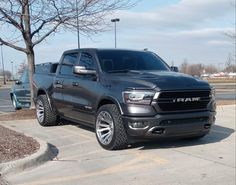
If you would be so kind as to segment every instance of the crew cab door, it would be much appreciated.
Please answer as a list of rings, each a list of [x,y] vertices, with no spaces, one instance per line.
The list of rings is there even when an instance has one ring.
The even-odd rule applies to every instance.
[[[64,54],[64,55],[57,70],[57,74],[53,82],[53,94],[52,96],[54,105],[59,113],[63,116],[67,116],[69,111],[71,111],[71,106],[70,102],[73,102],[72,97],[71,89],[71,85],[70,85],[74,75],[73,72],[73,66],[77,64],[78,62],[78,54],[77,52],[75,53],[70,53]]]
[[[96,89],[97,83],[97,78],[95,74],[88,75],[88,74],[84,75],[74,74],[74,76],[69,80],[67,80],[66,87],[67,88],[71,90],[66,94],[64,94],[64,100],[66,103],[69,110],[66,115],[67,117],[78,120],[79,121],[87,123],[94,123],[95,118],[94,113],[95,115],[95,108],[94,106],[96,101],[97,93],[96,94],[97,87]],[[79,61],[79,66],[83,66],[90,70],[97,70],[97,66],[96,61],[92,53],[88,52],[83,52],[83,50],[80,54]]]

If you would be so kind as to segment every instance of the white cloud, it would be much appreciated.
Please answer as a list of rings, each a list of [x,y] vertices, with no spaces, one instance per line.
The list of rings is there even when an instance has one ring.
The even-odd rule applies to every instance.
[[[213,20],[213,22],[218,18],[229,17],[234,11],[233,6],[231,5],[229,0],[183,0],[179,2],[179,3],[155,9],[149,12],[142,12],[120,11],[116,13],[116,16],[120,17],[121,21],[119,24],[124,27],[132,29],[136,28],[143,29],[141,28],[165,29],[169,29],[188,28],[200,26],[205,23],[206,24]],[[232,18],[231,18],[233,23],[233,16]]]
[[[232,44],[232,42],[223,40],[212,40],[208,41],[208,44],[211,46],[231,46]]]
[[[119,48],[141,49],[148,48],[157,53],[168,62],[175,61],[176,65],[180,64],[186,57],[190,63],[195,63],[199,62],[206,63],[224,63],[230,52],[233,53],[233,42],[222,33],[230,31],[234,31],[233,27],[234,19],[234,10],[230,0],[182,0],[175,4],[167,4],[160,7],[154,7],[150,10],[140,12],[129,10],[123,11],[119,11],[111,17],[107,17],[108,20],[117,16],[121,20],[117,25],[117,40]],[[49,38],[48,42],[36,47],[36,59],[37,63],[52,61],[58,61],[63,51],[77,47],[77,41],[76,34],[64,33]],[[91,40],[81,35],[81,47],[94,47],[105,48],[114,47],[114,36],[113,23],[109,31],[105,32],[96,37]],[[24,55],[18,53],[14,54],[13,50],[9,49],[5,56],[6,61],[12,61],[25,59]],[[11,67],[10,62],[5,65],[9,70]]]

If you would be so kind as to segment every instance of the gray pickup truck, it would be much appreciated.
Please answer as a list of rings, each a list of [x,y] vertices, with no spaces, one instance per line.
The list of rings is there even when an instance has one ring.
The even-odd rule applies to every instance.
[[[206,135],[210,130],[215,121],[216,107],[214,89],[206,82],[188,75],[176,72],[176,68],[170,67],[158,56],[154,53],[147,51],[142,51],[111,49],[77,49],[64,52],[58,65],[55,73],[35,73],[34,78],[34,98],[36,105],[37,118],[39,123],[43,126],[57,125],[59,118],[65,118],[79,123],[88,125],[94,128],[98,142],[103,148],[111,150],[125,148],[130,142],[139,139],[149,139],[173,137],[197,139]],[[43,67],[47,70],[46,66]]]

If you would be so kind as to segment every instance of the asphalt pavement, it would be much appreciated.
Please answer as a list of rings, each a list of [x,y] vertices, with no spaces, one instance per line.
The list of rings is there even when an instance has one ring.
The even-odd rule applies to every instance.
[[[0,88],[0,114],[4,114],[6,113],[13,112],[15,111],[12,104],[10,96],[10,89],[8,88],[4,89],[6,88]]]
[[[7,125],[13,129],[42,139],[50,143],[56,158],[36,168],[25,171],[21,173],[8,176],[7,179],[13,185],[96,185],[175,185],[197,185],[201,184],[208,185],[235,185],[235,105],[229,105],[227,106],[219,106],[217,116],[216,125],[213,126],[211,133],[200,140],[196,141],[184,140],[160,141],[145,143],[139,143],[125,150],[113,151],[107,151],[101,148],[97,142],[94,132],[90,129],[74,125],[64,125],[52,127],[40,127],[36,120],[8,121],[1,121],[0,124]]]

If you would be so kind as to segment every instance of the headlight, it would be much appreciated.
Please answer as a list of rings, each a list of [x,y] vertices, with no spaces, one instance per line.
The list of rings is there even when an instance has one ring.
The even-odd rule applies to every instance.
[[[155,92],[143,91],[126,91],[124,92],[123,93],[123,98],[125,103],[132,104],[142,104],[149,105],[153,99],[155,95]]]
[[[214,99],[216,95],[216,92],[214,87],[211,88],[210,96],[213,100]]]

